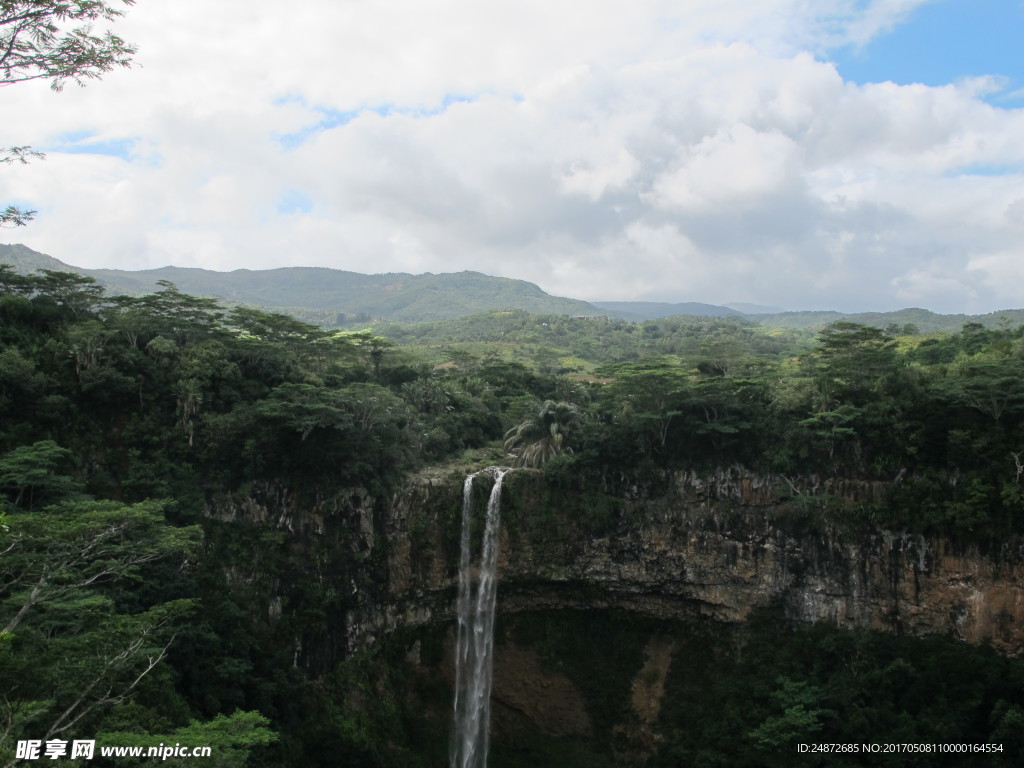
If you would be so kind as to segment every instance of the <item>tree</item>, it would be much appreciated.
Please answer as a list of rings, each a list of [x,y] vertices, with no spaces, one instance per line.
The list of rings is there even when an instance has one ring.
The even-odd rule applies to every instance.
[[[177,627],[193,606],[189,599],[176,599],[128,612],[118,602],[112,588],[143,578],[145,568],[158,561],[178,561],[182,569],[198,547],[199,528],[176,528],[165,523],[164,504],[150,501],[129,506],[113,501],[65,501],[40,511],[11,511],[0,531],[0,690],[0,766],[13,765],[9,744],[35,733],[47,739],[61,737],[77,724],[126,699],[165,657]]]
[[[20,446],[0,458],[0,500],[5,494],[13,505],[31,509],[37,505],[56,502],[77,495],[79,485],[71,478],[58,472],[60,466],[69,462],[72,453],[49,439],[26,446]]]
[[[752,426],[753,410],[750,403],[759,388],[752,381],[713,375],[694,382],[691,410],[697,418],[691,422],[690,428],[694,433],[708,436],[714,450],[721,451],[736,437],[748,432]]]
[[[125,13],[103,0],[0,0],[0,86],[38,79],[50,79],[52,90],[59,91],[69,79],[82,87],[87,79],[95,79],[117,67],[128,67],[137,49],[109,31],[99,36],[93,34],[92,21],[113,21]],[[120,0],[124,5],[133,5],[136,0]],[[71,28],[63,27],[70,22]]]
[[[125,13],[104,0],[0,0],[0,87],[38,79],[48,79],[53,90],[60,91],[69,80],[83,87],[88,79],[96,79],[117,67],[129,67],[137,49],[109,31],[99,35],[93,34],[92,23],[96,21],[113,21]],[[0,227],[10,228],[24,225],[33,219],[36,212],[9,205],[0,212]],[[27,145],[0,149],[0,164],[26,163],[30,157],[43,158],[42,154],[31,150]],[[136,0],[119,0],[125,5],[133,5]]]
[[[505,449],[516,454],[516,464],[522,466],[540,466],[561,453],[572,451],[566,444],[566,438],[570,431],[582,421],[583,416],[576,404],[547,400],[533,416],[507,432],[505,442]]]
[[[136,746],[148,749],[158,742],[165,745],[209,746],[220,768],[244,768],[252,750],[277,740],[278,734],[268,728],[269,720],[257,711],[238,711],[230,715],[219,714],[211,721],[203,723],[193,719],[187,726],[168,734],[156,734],[132,732],[104,732],[97,735],[101,745],[118,746]],[[192,765],[196,760],[187,758],[168,758],[163,756],[160,764],[169,768]],[[125,758],[125,763],[131,765],[152,765],[152,758],[141,758]]]
[[[9,517],[9,528],[4,539],[3,586],[0,595],[3,601],[4,632],[12,632],[37,606],[100,584],[134,576],[140,566],[165,557],[189,554],[199,534],[198,528],[174,528],[164,524],[164,503],[148,501],[129,506],[111,501],[68,501],[39,512],[17,513]]]
[[[32,150],[30,146],[16,146],[8,148],[0,148],[0,165],[27,164],[30,158],[44,159],[44,154]],[[22,210],[10,204],[0,214],[0,228],[12,228],[25,225],[35,217],[36,211],[28,210]]]
[[[64,271],[41,269],[33,277],[36,284],[36,292],[60,306],[76,320],[93,313],[104,300],[104,288],[98,284],[94,278]]]
[[[778,688],[770,695],[775,703],[775,709],[781,713],[773,714],[748,733],[747,737],[759,748],[780,757],[779,752],[801,741],[813,741],[813,735],[824,728],[820,718],[834,713],[818,706],[825,696],[820,689],[801,680],[794,680],[780,675],[776,681]],[[787,759],[780,759],[779,764],[788,764]]]
[[[966,362],[954,369],[957,376],[950,380],[950,389],[955,398],[964,404],[992,418],[994,423],[998,423],[1004,415],[1019,412],[1024,405],[1024,387],[1021,383],[1021,376],[1024,371],[1024,366],[1019,359],[975,359]]]
[[[894,370],[897,360],[894,342],[879,329],[846,321],[838,321],[827,326],[819,335],[820,347],[817,353],[818,366],[824,378],[836,382],[846,394],[865,396],[881,378]]]
[[[645,358],[640,362],[608,367],[598,373],[614,376],[614,381],[606,389],[607,398],[613,410],[617,412],[616,420],[636,423],[643,435],[647,454],[651,455],[655,447],[664,450],[673,420],[682,413],[681,407],[688,388],[689,371],[679,364],[679,359],[672,356]]]

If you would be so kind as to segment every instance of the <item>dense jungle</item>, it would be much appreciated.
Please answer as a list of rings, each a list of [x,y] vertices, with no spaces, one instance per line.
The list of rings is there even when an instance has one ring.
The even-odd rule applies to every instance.
[[[95,738],[98,744],[212,744],[217,766],[433,766],[446,764],[451,714],[451,607],[463,476],[489,465],[519,465],[506,490],[509,592],[499,585],[492,766],[608,766],[935,765],[931,754],[821,755],[796,752],[799,743],[954,743],[999,745],[999,751],[958,755],[958,765],[1010,766],[1024,764],[1024,615],[998,612],[981,635],[973,636],[945,612],[922,632],[910,614],[863,622],[799,620],[784,591],[757,590],[741,612],[715,613],[705,601],[679,597],[656,563],[636,577],[647,586],[633,594],[579,554],[598,544],[627,567],[656,522],[671,536],[735,535],[754,574],[787,537],[786,586],[832,567],[808,553],[881,541],[931,553],[914,576],[939,567],[940,555],[980,562],[1020,597],[1024,509],[1024,326],[966,324],[956,333],[925,333],[911,323],[876,327],[840,320],[817,330],[774,328],[743,317],[674,317],[640,322],[506,310],[428,323],[379,322],[330,331],[284,315],[185,294],[169,281],[147,296],[108,295],[92,278],[45,269],[28,275],[0,266],[0,765],[14,765],[17,740]],[[712,497],[706,478],[727,477],[747,489]],[[569,583],[556,575],[572,553],[582,564]],[[735,600],[725,582],[713,584],[720,606]]]

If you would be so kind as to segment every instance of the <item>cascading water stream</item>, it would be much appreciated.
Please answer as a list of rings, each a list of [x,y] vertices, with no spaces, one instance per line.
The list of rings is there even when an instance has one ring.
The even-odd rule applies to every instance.
[[[472,486],[477,473],[468,476],[464,484],[457,606],[457,629],[455,665],[456,677],[454,707],[455,726],[451,752],[450,768],[486,768],[489,745],[489,721],[492,678],[492,654],[497,580],[496,575],[502,479],[509,470],[493,467],[482,471],[495,477],[488,503],[475,591],[473,587],[471,556]]]

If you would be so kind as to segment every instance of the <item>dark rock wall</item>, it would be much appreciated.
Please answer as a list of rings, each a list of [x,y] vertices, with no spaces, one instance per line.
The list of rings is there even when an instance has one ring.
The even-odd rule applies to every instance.
[[[1024,545],[1007,542],[997,552],[853,523],[858,505],[877,503],[886,491],[882,483],[759,476],[734,468],[708,475],[677,473],[663,479],[657,492],[626,478],[587,489],[556,487],[537,470],[516,470],[505,482],[500,560],[499,612],[592,608],[626,610],[657,619],[709,618],[720,622],[741,622],[756,608],[779,604],[792,619],[808,622],[824,620],[846,627],[860,626],[912,634],[945,633],[973,643],[989,642],[1009,656],[1024,653]],[[313,607],[323,626],[291,622],[296,662],[324,668],[398,628],[451,622],[453,614],[463,476],[424,475],[414,477],[392,499],[374,499],[357,490],[324,495],[310,488],[300,493],[268,483],[237,493],[210,497],[207,516],[227,537],[246,531],[273,529],[281,534],[274,559],[255,551],[251,560],[224,562],[229,583],[263,582],[264,615],[273,623]],[[288,563],[285,571],[268,575],[266,563]],[[478,504],[482,510],[488,488],[480,481]]]
[[[740,623],[756,608],[779,603],[790,618],[807,622],[825,620],[846,627],[860,626],[911,634],[944,633],[975,643],[988,642],[1011,656],[1024,652],[1024,555],[1020,546],[984,553],[979,547],[844,523],[859,503],[879,502],[886,488],[878,483],[769,478],[734,469],[707,476],[675,474],[666,492],[654,499],[626,483],[613,497],[614,509],[597,528],[589,522],[588,497],[548,486],[542,473],[522,469],[506,481],[500,561],[499,611],[507,612],[564,608],[604,608],[626,610],[669,621],[699,617]],[[386,548],[386,583],[377,594],[364,594],[347,616],[348,647],[356,648],[397,627],[452,620],[456,527],[461,496],[461,478],[418,478],[382,512],[380,544]],[[835,507],[823,517],[811,509],[828,502]]]
[[[642,765],[665,739],[660,712],[680,694],[677,669],[712,675],[687,663],[698,656],[709,664],[741,637],[747,620],[766,607],[801,622],[826,621],[840,627],[864,627],[914,635],[944,634],[974,643],[988,642],[1010,657],[1024,653],[1024,551],[1018,541],[988,547],[887,531],[863,522],[887,490],[881,483],[758,476],[733,467],[712,474],[680,473],[644,481],[620,476],[566,488],[537,470],[517,470],[505,478],[503,499],[498,601],[500,631],[495,651],[492,734],[505,747],[553,743],[576,758],[550,757],[535,764]],[[281,657],[273,664],[300,667],[315,679],[344,664],[384,664],[361,672],[373,679],[374,694],[407,713],[408,744],[393,747],[400,756],[427,755],[428,765],[443,761],[451,715],[452,650],[463,476],[434,473],[413,477],[391,499],[375,499],[358,490],[290,489],[268,482],[208,499],[208,536],[222,558],[223,588],[241,595],[265,648]],[[478,526],[482,521],[490,482],[481,478],[475,487]],[[344,707],[359,707],[360,697],[347,696]]]

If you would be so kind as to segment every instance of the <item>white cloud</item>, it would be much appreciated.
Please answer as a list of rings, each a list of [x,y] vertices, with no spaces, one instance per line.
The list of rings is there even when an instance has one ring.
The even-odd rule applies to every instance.
[[[718,132],[685,149],[678,168],[667,172],[657,179],[651,198],[657,205],[697,213],[712,213],[726,207],[744,208],[749,204],[756,205],[766,197],[785,191],[796,175],[798,147],[792,140],[778,132],[759,132],[744,123],[720,127]]]
[[[31,143],[50,150],[48,161],[0,172],[0,200],[27,199],[41,210],[37,223],[7,235],[76,265],[136,268],[175,264],[223,269],[309,264],[365,271],[481,271],[532,280],[552,292],[584,298],[762,302],[793,307],[892,308],[911,302],[950,312],[1024,304],[1011,279],[1021,240],[1024,110],[997,109],[981,100],[985,83],[969,81],[941,87],[847,84],[824,58],[829,46],[863,43],[903,18],[920,0],[761,0],[605,0],[589,3],[435,1],[421,3],[312,1],[289,9],[252,2],[181,0],[135,6],[117,30],[140,45],[140,67],[55,96],[39,83],[1,90],[6,112],[20,119],[0,122],[0,145]],[[60,152],[77,135],[88,147],[132,146],[126,157]]]
[[[1020,248],[971,254],[966,267],[991,297],[990,301],[999,309],[1018,308],[1020,301],[1019,287],[1024,283],[1024,262]]]

